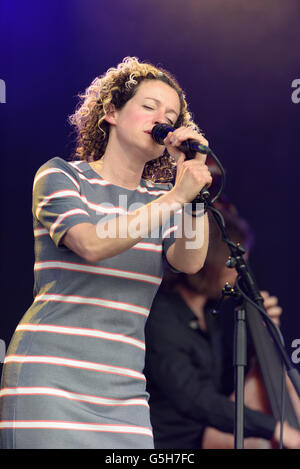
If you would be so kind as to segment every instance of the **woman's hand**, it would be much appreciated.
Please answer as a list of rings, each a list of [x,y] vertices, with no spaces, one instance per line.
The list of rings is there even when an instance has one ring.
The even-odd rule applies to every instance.
[[[178,128],[172,132],[169,132],[167,136],[164,141],[164,143],[169,153],[177,162],[181,156],[186,156],[176,147],[180,146],[183,141],[190,139],[197,141],[202,145],[208,146],[208,141],[199,133],[188,127],[181,126],[183,127]]]
[[[203,145],[208,146],[208,141],[200,134],[187,127],[180,127],[173,132],[169,132],[164,142],[169,154],[174,158],[177,164],[177,168],[175,185],[173,189],[182,204],[184,203],[191,202],[199,193],[204,186],[210,186],[212,182],[212,178],[208,168],[205,164],[206,159],[206,155],[196,152],[195,159],[185,161],[186,155],[177,148],[182,142],[188,139],[196,140]]]

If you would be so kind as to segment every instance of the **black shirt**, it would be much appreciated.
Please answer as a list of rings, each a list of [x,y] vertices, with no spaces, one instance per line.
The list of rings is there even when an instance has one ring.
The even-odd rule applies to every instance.
[[[147,380],[147,389],[150,394],[150,412],[154,435],[155,448],[188,448],[192,449],[201,448],[201,440],[205,427],[209,426],[232,434],[234,430],[234,414],[235,404],[228,397],[233,390],[232,344],[233,340],[233,313],[226,318],[223,305],[221,316],[213,316],[210,312],[210,304],[206,304],[205,313],[207,332],[203,332],[197,325],[197,318],[177,292],[168,293],[159,291],[154,301],[146,326],[146,355],[145,372]],[[271,439],[275,430],[276,420],[271,416],[245,407],[244,436]],[[226,325],[225,329],[221,325],[221,321]],[[230,304],[228,299],[227,308]]]

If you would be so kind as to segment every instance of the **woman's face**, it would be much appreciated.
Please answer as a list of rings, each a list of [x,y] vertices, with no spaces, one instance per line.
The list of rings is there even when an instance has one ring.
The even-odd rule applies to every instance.
[[[180,101],[177,92],[167,84],[159,80],[144,80],[138,87],[134,96],[119,110],[115,110],[111,115],[107,115],[106,119],[111,125],[111,130],[110,139],[112,134],[124,151],[141,154],[145,162],[158,157],[163,153],[163,147],[154,142],[150,132],[156,123],[168,123],[173,127],[177,120],[180,112]]]

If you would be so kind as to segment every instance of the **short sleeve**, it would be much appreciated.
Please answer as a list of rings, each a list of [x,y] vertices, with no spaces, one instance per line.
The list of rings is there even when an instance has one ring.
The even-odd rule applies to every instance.
[[[36,174],[33,185],[33,204],[32,209],[34,218],[48,231],[51,238],[58,248],[63,237],[70,228],[81,223],[92,223],[85,203],[80,191],[80,184],[70,165],[62,159],[57,157],[50,160],[39,169]]]

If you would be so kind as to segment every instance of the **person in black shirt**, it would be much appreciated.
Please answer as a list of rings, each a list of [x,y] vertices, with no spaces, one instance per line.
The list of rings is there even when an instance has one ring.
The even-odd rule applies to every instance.
[[[234,403],[231,397],[234,387],[232,354],[234,311],[235,305],[231,298],[222,303],[220,315],[212,315],[211,310],[216,304],[226,281],[233,285],[236,277],[236,271],[226,267],[225,263],[229,253],[226,244],[222,241],[220,232],[211,216],[210,223],[210,241],[205,266],[196,274],[190,275],[171,272],[166,264],[166,272],[164,280],[154,300],[150,314],[146,324],[146,352],[145,373],[147,380],[147,389],[150,394],[150,412],[154,435],[155,448],[191,449],[210,448],[234,448]],[[270,415],[245,407],[244,437],[244,448],[270,448],[270,442],[279,442],[280,424]],[[224,217],[229,238],[234,242],[239,242],[245,247],[248,255],[253,238],[247,223],[239,217],[235,208],[229,204],[219,206]],[[277,326],[282,311],[278,304],[278,299],[267,292],[261,292],[266,310]],[[288,448],[300,448],[300,433],[285,423],[283,445]],[[248,356],[249,367],[251,372],[251,357]]]

